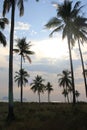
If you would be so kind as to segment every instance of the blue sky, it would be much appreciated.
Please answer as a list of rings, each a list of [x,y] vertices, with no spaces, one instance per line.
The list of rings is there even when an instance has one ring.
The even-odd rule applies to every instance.
[[[66,40],[62,40],[61,35],[61,33],[56,34],[55,37],[54,37],[50,39],[48,34],[52,31],[44,29],[44,25],[49,21],[49,19],[56,15],[56,10],[51,4],[53,0],[40,0],[40,2],[36,2],[35,0],[27,0],[29,1],[25,1],[24,6],[25,4],[25,11],[24,16],[20,18],[18,12],[18,10],[16,10],[15,23],[15,28],[14,39],[25,37],[26,37],[27,41],[31,41],[32,45],[31,50],[35,51],[35,55],[31,56],[32,62],[32,64],[29,64],[27,60],[26,61],[23,65],[30,75],[29,82],[24,89],[24,98],[26,98],[28,102],[29,101],[38,101],[38,97],[37,94],[32,94],[34,93],[30,90],[30,86],[29,84],[32,80],[38,74],[42,76],[45,80],[46,84],[49,80],[53,86],[54,90],[51,95],[51,101],[64,101],[64,98],[61,93],[63,89],[58,86],[58,79],[57,74],[62,72],[61,71],[64,69],[68,69],[70,68],[69,63],[69,57],[68,52],[67,41]],[[0,47],[0,94],[0,99],[4,99],[2,98],[8,96],[8,63],[9,43],[9,35],[10,23],[7,27],[6,25],[5,33],[7,38],[8,44],[6,48],[3,48],[1,44]],[[77,46],[75,46],[72,51],[73,55],[74,71],[76,88],[81,94],[79,98],[79,100],[87,100],[85,96],[85,89],[82,76],[81,64],[80,60],[79,53]],[[15,76],[15,71],[18,71],[20,66],[20,57],[16,54],[14,54],[14,74]],[[20,88],[18,88],[16,83],[14,83],[14,98],[19,100],[20,96]],[[84,54],[84,58],[85,64],[87,60],[86,57],[87,47],[85,44],[83,48],[82,46],[82,50]],[[47,101],[47,94],[46,92],[43,94],[41,94],[41,101]],[[0,17],[1,15],[2,5],[2,1],[0,1]],[[82,5],[87,5],[87,4],[86,0],[82,0]],[[87,6],[83,7],[83,11],[87,14],[86,10]],[[56,3],[56,1],[60,3],[64,0],[55,0]],[[7,16],[10,22],[10,12]],[[74,3],[77,0],[73,0]],[[16,43],[14,41],[14,47]]]

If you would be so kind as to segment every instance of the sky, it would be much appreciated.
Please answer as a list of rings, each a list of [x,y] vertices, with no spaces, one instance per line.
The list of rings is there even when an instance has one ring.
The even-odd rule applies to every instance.
[[[42,76],[43,79],[45,79],[44,85],[45,84],[49,81],[52,85],[54,90],[51,94],[51,101],[54,102],[64,102],[64,98],[62,94],[62,88],[59,87],[57,74],[61,73],[63,69],[70,69],[69,60],[68,48],[67,44],[67,40],[62,40],[62,36],[60,32],[53,36],[55,37],[49,38],[50,31],[52,30],[46,30],[44,26],[52,17],[56,16],[56,8],[52,6],[52,4],[53,0],[41,0],[38,3],[34,0],[29,0],[24,2],[25,12],[24,10],[24,15],[23,17],[19,17],[18,9],[16,8],[15,17],[15,21],[14,42],[14,48],[16,44],[15,39],[20,38],[26,37],[27,42],[31,41],[32,47],[30,49],[36,53],[32,56],[30,56],[33,63],[29,64],[27,60],[23,62],[23,66],[30,76],[29,78],[29,82],[24,89],[23,96],[26,101],[33,102],[38,102],[38,97],[36,92],[36,94],[32,92],[30,88],[30,84],[37,74]],[[8,72],[9,46],[9,42],[10,22],[10,13],[5,16],[9,19],[9,25],[7,25],[4,31],[5,34],[7,39],[7,46],[4,48],[1,44],[0,47],[0,100],[6,101],[5,100],[7,99],[8,95]],[[77,43],[76,44],[72,49],[73,61],[74,69],[75,83],[75,87],[80,93],[79,101],[87,101],[87,99],[85,95],[85,88],[83,80],[82,70],[81,65],[79,53]],[[14,54],[14,77],[15,75],[15,71],[18,71],[20,68],[20,58],[21,57],[16,54]],[[19,89],[17,85],[14,81],[14,100],[20,100],[20,87]],[[86,66],[87,60],[87,45],[84,44],[84,46],[81,46],[84,58],[85,68],[87,68],[87,64]],[[82,11],[85,12],[85,17],[87,13],[86,11],[87,6],[87,4],[86,0],[82,0],[80,5],[85,5]],[[43,93],[45,94],[41,94],[41,101],[43,102],[47,102],[47,92]],[[0,16],[2,16],[2,9],[3,1],[0,1]],[[64,0],[54,0],[56,2],[60,3]],[[73,0],[73,3],[77,2],[75,1],[77,0]]]

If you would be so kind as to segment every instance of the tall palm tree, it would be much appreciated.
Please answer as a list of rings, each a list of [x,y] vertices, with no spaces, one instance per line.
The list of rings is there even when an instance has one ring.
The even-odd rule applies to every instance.
[[[63,69],[62,74],[58,74],[59,77],[58,82],[60,87],[63,86],[64,92],[66,89],[67,93],[66,97],[67,96],[68,103],[69,102],[68,91],[68,89],[72,86],[72,82],[71,78],[72,80],[71,76],[71,72],[67,71],[69,70],[64,70]]]
[[[29,76],[29,74],[27,73],[28,72],[23,69],[20,69],[19,72],[15,72],[16,74],[14,78],[16,83],[17,82],[18,83],[18,87],[21,87],[21,83],[23,87],[24,86],[26,85],[27,82],[28,84],[28,79],[27,79]],[[23,88],[22,86],[21,91],[21,95],[20,93],[21,97],[21,104],[23,100]],[[21,80],[21,76],[22,74],[22,78]]]
[[[37,92],[38,94],[39,100],[39,104],[40,102],[40,94],[44,92],[45,88],[45,85],[43,83],[44,79],[40,76],[38,74],[30,85],[32,86],[31,89],[31,91],[32,89],[34,93]]]
[[[51,91],[53,91],[52,85],[49,83],[51,82],[47,82],[46,89],[48,92],[48,102],[50,102],[50,95]]]
[[[31,44],[30,46],[30,42],[28,43],[26,42],[26,38],[21,38],[23,39],[19,39],[15,40],[17,41],[17,46],[16,44],[17,49],[13,49],[14,51],[14,52],[18,53],[21,57],[21,58],[20,70],[22,70],[22,62],[24,58],[24,62],[26,57],[31,64],[31,59],[29,55],[35,54],[34,53],[34,52],[30,50]],[[22,81],[22,72],[21,75],[21,104],[22,102],[22,90],[23,86]]]
[[[2,46],[6,46],[6,44],[7,44],[5,35],[3,34],[1,30],[5,29],[5,25],[9,23],[8,19],[6,18],[0,18],[0,43],[4,45]]]
[[[73,22],[74,26],[75,25],[73,30],[72,30],[74,34],[74,38],[77,39],[78,43],[79,50],[81,59],[83,74],[85,86],[86,95],[87,97],[87,86],[86,79],[85,70],[83,58],[80,44],[84,44],[82,43],[87,42],[87,30],[86,32],[87,28],[87,18],[86,18],[82,16],[77,16]]]
[[[9,97],[8,95],[9,99],[9,103],[8,112],[8,117],[7,118],[11,120],[15,118],[14,113],[13,107],[14,109],[13,104],[13,46],[14,32],[15,18],[15,12],[16,4],[19,10],[19,15],[22,16],[23,16],[24,12],[24,0],[4,0],[3,5],[3,16],[5,16],[10,10],[11,8],[11,21],[10,36],[10,43],[9,58]],[[38,1],[40,0],[35,0]]]
[[[10,42],[9,57],[9,92],[8,96],[9,102],[8,111],[8,115],[7,119],[9,120],[13,120],[15,118],[14,113],[13,107],[14,109],[13,104],[13,47],[14,33],[15,18],[15,9],[17,4],[19,11],[19,15],[22,16],[23,16],[24,12],[24,7],[23,0],[16,0],[18,1],[12,0],[4,0],[3,5],[3,16],[5,16],[10,10],[11,8],[11,21],[10,36]]]
[[[72,79],[73,95],[73,101],[74,105],[76,101],[75,100],[75,87],[74,78],[73,65],[72,61],[71,48],[74,44],[75,40],[73,36],[73,31],[72,33],[73,25],[73,21],[79,13],[81,8],[83,7],[80,7],[80,1],[77,1],[73,7],[72,5],[72,1],[67,0],[63,0],[65,1],[61,4],[56,4],[57,10],[57,16],[52,18],[45,26],[45,27],[49,29],[52,28],[53,30],[50,35],[50,36],[54,35],[52,34],[61,30],[62,32],[62,38],[65,39],[63,38],[67,37],[69,52],[70,61],[71,73]]]

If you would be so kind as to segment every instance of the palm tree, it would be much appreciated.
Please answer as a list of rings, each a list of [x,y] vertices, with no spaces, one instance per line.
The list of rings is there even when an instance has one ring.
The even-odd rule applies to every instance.
[[[43,93],[45,89],[45,85],[43,83],[44,79],[40,76],[38,74],[30,85],[32,86],[31,89],[31,91],[32,89],[34,93],[37,92],[38,94],[39,100],[39,104],[40,102],[40,93]]]
[[[87,97],[87,86],[86,79],[85,70],[83,58],[80,44],[80,43],[84,44],[82,43],[87,42],[87,30],[86,32],[87,28],[87,18],[86,18],[82,16],[77,16],[75,20],[73,22],[74,26],[75,24],[73,31],[75,39],[79,40],[78,41],[78,45],[81,59],[83,74],[85,86],[86,95]]]
[[[63,0],[65,1],[61,4],[56,4],[57,10],[57,17],[54,17],[44,26],[49,29],[53,29],[53,30],[50,35],[50,36],[54,35],[52,34],[61,30],[62,32],[62,38],[65,39],[63,38],[67,37],[69,52],[70,61],[71,73],[72,80],[73,94],[73,101],[74,105],[76,101],[75,100],[75,89],[74,78],[73,65],[72,61],[71,48],[74,44],[75,40],[73,36],[73,31],[72,33],[73,27],[73,21],[79,13],[81,8],[80,5],[80,1],[77,1],[73,7],[72,5],[72,1],[67,0]]]
[[[31,48],[30,42],[28,43],[26,42],[26,38],[21,38],[23,39],[19,39],[15,40],[17,41],[17,46],[16,44],[17,49],[13,49],[14,51],[14,52],[18,53],[21,57],[20,71],[21,69],[22,71],[22,62],[24,58],[24,62],[26,57],[31,64],[31,59],[29,55],[31,55],[35,53],[32,51],[30,51],[30,46]],[[22,102],[22,90],[23,86],[22,85],[22,80],[21,83],[21,104]],[[21,81],[22,79],[22,74],[21,76]]]
[[[68,91],[65,89],[64,88],[62,94],[63,94],[65,98],[65,102],[66,102],[66,98],[68,95]]]
[[[13,108],[13,46],[14,32],[15,18],[15,12],[16,4],[17,4],[19,11],[19,15],[22,16],[23,16],[24,12],[24,9],[23,0],[16,0],[18,1],[12,0],[4,0],[3,5],[3,16],[5,16],[10,10],[11,8],[11,21],[10,36],[10,42],[9,57],[9,92],[8,96],[9,102],[8,111],[8,115],[7,119],[9,120],[13,120],[15,118]]]
[[[75,94],[77,101],[78,103],[78,98],[80,95],[80,94],[76,89]]]
[[[15,118],[13,108],[14,108],[13,105],[13,46],[14,32],[15,18],[15,9],[17,4],[19,11],[19,15],[22,16],[23,16],[24,12],[24,3],[23,5],[24,1],[25,0],[15,0],[17,1],[13,0],[4,0],[3,5],[3,16],[5,16],[10,10],[11,8],[11,21],[10,36],[10,43],[9,58],[9,104],[8,111],[8,115],[7,119],[13,120]],[[35,0],[38,1],[40,0]]]
[[[24,86],[26,85],[27,82],[28,84],[28,79],[27,79],[29,76],[29,74],[27,73],[28,72],[23,69],[20,69],[19,72],[15,72],[16,74],[14,78],[16,83],[17,82],[18,83],[18,87],[21,87],[21,83],[23,87]],[[22,86],[21,91],[21,104],[23,100],[23,88]],[[22,78],[21,80],[21,76],[22,74]]]
[[[65,92],[66,89],[67,93],[66,97],[67,96],[68,103],[69,102],[68,91],[68,90],[72,85],[72,80],[70,79],[72,79],[70,74],[72,73],[67,70],[63,70],[62,73],[63,74],[58,74],[59,78],[58,80],[60,88],[62,85]]]
[[[52,85],[49,83],[51,82],[47,82],[46,89],[48,92],[48,102],[50,102],[50,95],[51,91],[53,91]]]
[[[7,18],[0,18],[0,30],[1,30],[5,29],[5,25],[9,23]],[[0,43],[4,45],[2,46],[6,46],[6,44],[7,44],[5,35],[1,32],[3,31],[0,31]]]
[[[14,51],[14,52],[18,53],[21,57],[21,62],[20,69],[22,69],[22,59],[24,59],[24,62],[26,57],[31,64],[31,59],[29,55],[35,54],[34,53],[34,52],[30,50],[31,45],[29,41],[29,43],[26,42],[26,38],[21,38],[23,39],[18,39],[16,40],[17,44],[17,46],[16,44],[17,49],[13,49]]]

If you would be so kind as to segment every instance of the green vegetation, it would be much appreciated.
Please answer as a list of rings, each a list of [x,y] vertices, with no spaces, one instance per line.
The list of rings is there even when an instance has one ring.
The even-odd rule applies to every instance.
[[[8,110],[8,103],[0,103],[0,130],[42,130],[56,130],[54,129],[61,130],[86,130],[87,128],[87,104],[83,103],[75,104],[77,105],[73,108],[72,104],[58,103],[23,103],[21,106],[19,102],[15,102],[14,105],[14,109],[15,115],[16,117],[14,121],[10,122],[8,121],[7,123],[6,118],[6,117],[8,113],[7,108]]]

